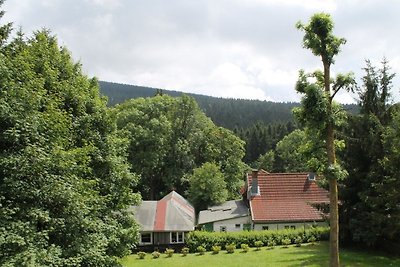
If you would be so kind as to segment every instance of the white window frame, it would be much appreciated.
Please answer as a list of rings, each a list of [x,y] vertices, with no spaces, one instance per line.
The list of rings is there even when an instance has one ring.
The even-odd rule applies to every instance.
[[[146,245],[148,244],[152,244],[153,242],[153,233],[151,232],[142,232],[144,233],[140,233],[140,244]],[[150,242],[143,242],[142,238],[145,233],[146,235],[149,234],[150,236]]]
[[[170,232],[170,242],[171,244],[175,244],[184,243],[185,237],[184,232],[179,232],[179,231],[177,232]],[[176,241],[173,241],[173,236],[175,236]],[[180,234],[182,236],[181,241],[179,238]]]

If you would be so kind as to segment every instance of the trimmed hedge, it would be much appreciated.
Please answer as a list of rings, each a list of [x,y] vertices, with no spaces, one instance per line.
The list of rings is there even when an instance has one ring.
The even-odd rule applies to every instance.
[[[225,250],[227,244],[237,244],[235,248],[240,248],[240,244],[247,244],[251,247],[256,247],[255,242],[260,241],[264,244],[268,244],[268,242],[274,241],[276,245],[282,245],[282,240],[289,239],[293,245],[300,240],[304,243],[309,242],[310,238],[318,241],[329,240],[329,227],[313,227],[306,229],[302,228],[296,229],[275,230],[255,231],[227,232],[217,232],[195,231],[188,234],[185,239],[187,247],[189,248],[191,252],[196,252],[197,246],[203,246],[207,251],[211,251],[213,246],[220,246]]]

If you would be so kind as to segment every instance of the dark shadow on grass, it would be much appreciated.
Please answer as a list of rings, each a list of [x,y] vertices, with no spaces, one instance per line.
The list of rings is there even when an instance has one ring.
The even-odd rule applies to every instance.
[[[282,263],[285,263],[285,266],[292,267],[315,265],[320,266],[328,266],[329,264],[328,259],[329,249],[327,244],[315,245],[307,244],[300,247],[293,247],[294,250],[287,253],[299,256],[298,257],[294,264],[293,260],[287,260],[283,259],[279,261]]]

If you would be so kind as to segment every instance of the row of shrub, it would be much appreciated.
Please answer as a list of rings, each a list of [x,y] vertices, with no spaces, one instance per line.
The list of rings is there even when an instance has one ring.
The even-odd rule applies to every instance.
[[[318,241],[329,240],[329,227],[314,227],[306,229],[302,228],[294,229],[276,230],[254,231],[228,232],[216,232],[196,231],[189,233],[186,237],[186,245],[190,250],[190,252],[196,252],[197,248],[200,246],[204,247],[207,251],[212,251],[213,246],[219,246],[223,249],[226,249],[226,246],[232,244],[236,244],[236,248],[240,248],[241,244],[247,244],[251,247],[257,247],[261,241],[263,245],[268,246],[298,244]]]

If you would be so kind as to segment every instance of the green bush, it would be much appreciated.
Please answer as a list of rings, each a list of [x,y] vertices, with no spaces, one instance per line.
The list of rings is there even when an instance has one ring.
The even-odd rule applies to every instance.
[[[303,238],[300,236],[299,236],[295,238],[294,242],[296,245],[296,247],[300,247],[301,245],[302,242],[303,244]]]
[[[254,242],[254,246],[255,246],[257,251],[261,249],[260,248],[265,244],[261,241],[259,240]]]
[[[174,249],[168,249],[168,247],[165,251],[165,253],[167,256],[168,257],[172,257],[174,253]]]
[[[200,245],[201,246],[198,246],[196,250],[199,254],[200,255],[204,255],[205,251],[206,253],[206,248],[204,248],[204,247]]]
[[[216,246],[212,246],[212,253],[214,254],[218,254],[220,252],[221,248],[221,246],[215,245]]]
[[[267,245],[269,249],[273,249],[276,245],[276,241],[272,239],[271,239],[267,241]]]
[[[137,254],[139,259],[144,259],[146,255],[146,253],[141,251],[140,250]]]
[[[189,252],[189,248],[185,247],[183,248],[182,248],[181,252],[183,256],[186,256]]]
[[[249,245],[247,244],[241,244],[241,246],[242,252],[247,253],[249,250]]]
[[[227,253],[234,253],[236,247],[237,246],[233,243],[226,245],[226,249]]]
[[[152,255],[153,259],[156,259],[160,257],[161,253],[157,251],[153,251],[155,252],[152,252]]]
[[[285,238],[281,240],[281,244],[283,245],[283,248],[287,248],[289,247],[287,246],[291,244],[291,240],[289,238]]]
[[[223,248],[232,243],[237,244],[241,244],[243,243],[253,245],[255,246],[255,241],[260,241],[264,244],[270,244],[267,246],[272,247],[276,245],[282,245],[282,239],[289,239],[294,242],[299,235],[303,241],[302,242],[308,241],[311,236],[315,236],[316,241],[329,240],[329,227],[315,227],[307,229],[302,228],[294,229],[259,231],[252,231],[230,232],[227,233],[223,232],[216,232],[196,231],[189,233],[186,237],[186,244],[191,252],[196,252],[197,247],[201,245],[208,251],[212,251],[212,246],[217,244]],[[272,246],[272,241],[276,244]]]

